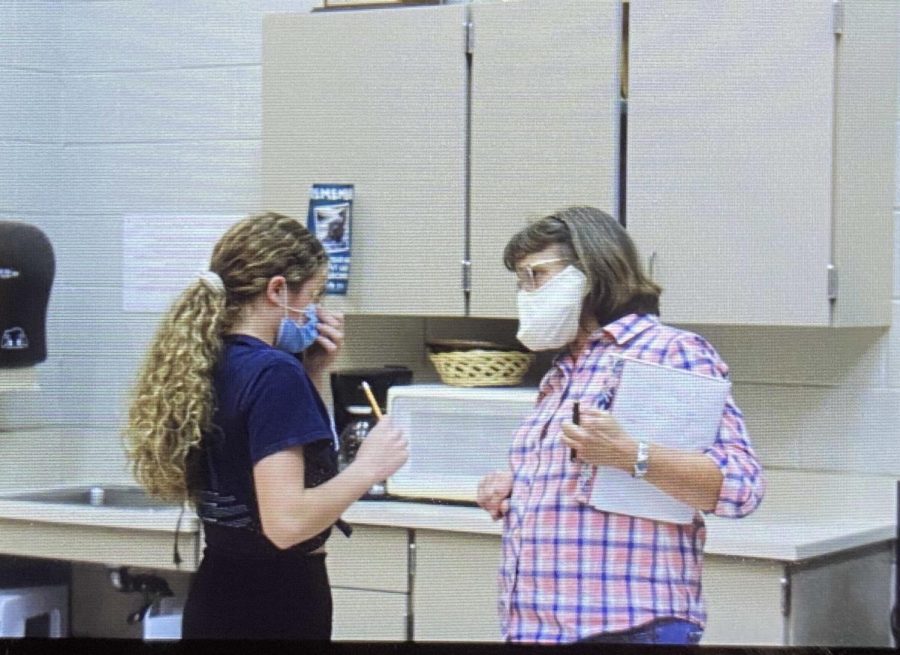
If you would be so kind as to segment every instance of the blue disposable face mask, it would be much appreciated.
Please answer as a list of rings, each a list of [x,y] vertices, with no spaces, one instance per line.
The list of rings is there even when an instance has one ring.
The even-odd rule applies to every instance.
[[[318,336],[318,318],[315,304],[310,304],[302,310],[306,318],[306,322],[301,324],[287,316],[287,311],[302,311],[293,308],[289,308],[285,302],[285,316],[281,322],[274,346],[286,352],[296,354],[302,352],[313,344]]]

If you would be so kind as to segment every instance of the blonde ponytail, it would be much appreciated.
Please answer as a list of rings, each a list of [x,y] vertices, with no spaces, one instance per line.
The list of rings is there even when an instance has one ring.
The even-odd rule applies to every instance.
[[[126,448],[135,478],[151,495],[167,500],[179,502],[187,500],[185,461],[190,450],[200,444],[203,434],[209,430],[214,410],[212,374],[222,348],[221,325],[225,307],[224,294],[213,289],[204,281],[198,280],[178,298],[164,318],[149,349],[139,373],[126,429]]]
[[[273,276],[283,274],[291,290],[296,290],[327,265],[327,256],[320,242],[299,222],[287,216],[271,212],[251,216],[233,225],[215,245],[209,270],[187,288],[169,309],[155,335],[138,375],[124,432],[125,448],[135,479],[153,496],[175,502],[190,500],[188,458],[214,427],[215,401],[213,375],[223,348],[223,337],[238,320],[244,307],[262,293]]]

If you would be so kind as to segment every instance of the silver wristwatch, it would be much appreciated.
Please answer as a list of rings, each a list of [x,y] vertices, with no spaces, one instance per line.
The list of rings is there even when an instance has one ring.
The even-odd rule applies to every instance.
[[[649,466],[649,443],[643,441],[639,441],[637,447],[637,454],[633,469],[632,476],[637,479],[643,478],[647,473]]]

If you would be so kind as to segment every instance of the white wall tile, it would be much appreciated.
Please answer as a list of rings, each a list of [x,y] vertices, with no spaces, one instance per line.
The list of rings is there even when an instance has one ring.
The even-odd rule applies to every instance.
[[[73,463],[77,469],[79,477],[85,483],[133,485],[138,484],[131,473],[125,453],[124,444],[120,432],[93,428],[87,428],[74,433],[72,437],[78,439],[80,445],[73,457]]]
[[[13,492],[72,484],[73,474],[80,465],[79,443],[77,439],[69,438],[70,431],[56,429],[28,430],[0,433],[0,454],[0,493]]]
[[[712,343],[729,367],[733,380],[744,382],[782,384],[835,385],[849,384],[878,386],[884,384],[889,337],[885,328],[814,328],[743,326],[690,326],[683,327],[701,335]]]
[[[817,403],[822,390],[800,387],[744,384],[736,383],[732,389],[735,402],[742,412],[751,443],[760,461],[766,466],[797,468],[800,460],[800,436],[806,428],[805,409],[811,403]]]
[[[65,77],[65,135],[67,143],[143,141],[261,139],[261,66],[247,67],[69,75]]]
[[[0,141],[17,140],[45,143],[60,143],[61,106],[61,77],[57,74],[5,68],[0,67]]]
[[[244,2],[229,0],[131,0],[94,3],[66,3],[62,8],[66,37],[61,45],[64,70],[73,71],[131,70],[261,63],[262,17],[265,12],[305,12],[322,3],[309,0],[259,0]]]
[[[57,214],[53,215],[28,216],[27,221],[45,232],[53,247],[56,266],[54,284],[83,285],[97,284],[109,279],[110,271],[121,271],[121,214],[78,215]],[[121,275],[115,278],[116,283],[120,283]]]
[[[898,390],[829,389],[820,403],[810,406],[807,415],[811,426],[800,435],[801,454],[800,467],[807,469],[845,471],[900,476],[900,394]]]
[[[62,7],[59,3],[34,0],[6,0],[0,3],[0,62],[4,66],[55,72],[59,70],[59,59],[61,40],[61,27]]]
[[[206,211],[258,211],[260,199],[260,141],[217,141],[197,143],[69,146],[63,149],[62,166],[63,185],[60,202],[60,212],[92,214],[143,211],[175,212]]]
[[[20,215],[37,213],[42,214],[51,213],[55,211],[61,186],[59,171],[60,146],[9,142],[0,144],[0,212],[12,215]]]

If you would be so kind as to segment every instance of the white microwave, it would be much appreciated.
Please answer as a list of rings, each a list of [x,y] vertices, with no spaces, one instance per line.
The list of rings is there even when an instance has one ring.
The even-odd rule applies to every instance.
[[[441,384],[395,385],[389,388],[387,398],[388,413],[395,425],[403,429],[409,442],[410,456],[405,465],[387,481],[386,490],[389,495],[427,499],[476,502],[478,481],[489,471],[508,467],[508,453],[514,433],[524,419],[532,413],[537,396],[537,387],[489,387],[473,388],[457,387]]]

